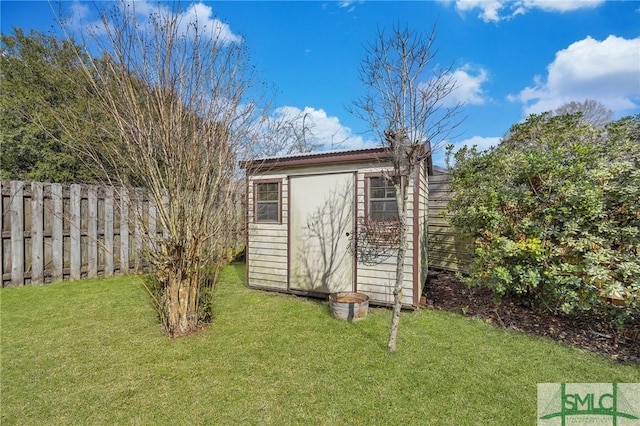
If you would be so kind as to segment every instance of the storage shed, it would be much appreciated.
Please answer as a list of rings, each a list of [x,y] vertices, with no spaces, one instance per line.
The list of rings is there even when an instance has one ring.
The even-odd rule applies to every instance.
[[[389,305],[393,303],[397,249],[385,246],[385,232],[393,234],[393,218],[397,211],[393,186],[385,177],[393,169],[388,148],[377,148],[318,152],[259,159],[242,163],[246,170],[247,218],[246,229],[247,233],[246,258],[248,287],[320,297],[336,292],[355,291],[367,294],[372,304]],[[404,270],[403,303],[404,307],[418,307],[427,272],[427,176],[433,174],[429,147],[425,145],[423,161],[417,168],[413,184],[408,189],[408,236],[409,244]]]

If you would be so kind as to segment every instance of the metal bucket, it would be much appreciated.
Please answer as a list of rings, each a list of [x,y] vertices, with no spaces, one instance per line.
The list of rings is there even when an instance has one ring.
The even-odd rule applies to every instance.
[[[357,321],[365,319],[368,313],[369,301],[369,297],[365,294],[354,292],[340,292],[338,293],[334,293],[329,296],[329,303],[331,312],[334,317],[341,320],[353,321]]]

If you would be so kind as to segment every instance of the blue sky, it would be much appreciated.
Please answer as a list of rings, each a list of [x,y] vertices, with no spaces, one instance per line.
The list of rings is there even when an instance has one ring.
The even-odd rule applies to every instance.
[[[484,147],[497,143],[510,127],[530,114],[554,109],[571,100],[595,99],[614,111],[616,117],[640,113],[640,1],[558,0],[443,0],[402,2],[364,1],[261,1],[183,2],[183,11],[222,28],[232,42],[245,43],[262,78],[277,88],[276,106],[281,116],[306,111],[314,120],[313,132],[325,148],[352,148],[376,143],[365,123],[348,112],[348,108],[364,91],[357,74],[366,44],[374,40],[377,30],[405,24],[415,30],[428,31],[437,22],[436,62],[444,66],[452,65],[459,87],[451,99],[465,103],[462,113],[466,118],[459,130],[460,135],[449,141],[457,145],[474,144]],[[9,33],[14,26],[46,32],[55,31],[56,25],[48,2],[3,0],[0,4],[2,33]],[[64,1],[60,5],[75,13],[75,19],[87,21],[94,19],[90,3]],[[158,5],[139,0],[137,5]],[[442,155],[437,155],[437,161],[442,163]]]

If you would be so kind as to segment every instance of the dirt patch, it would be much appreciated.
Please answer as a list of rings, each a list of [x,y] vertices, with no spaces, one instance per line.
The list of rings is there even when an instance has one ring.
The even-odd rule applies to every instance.
[[[499,328],[511,329],[556,340],[589,351],[599,353],[619,362],[632,363],[640,363],[640,327],[635,327],[628,330],[621,336],[616,336],[613,329],[590,317],[576,318],[540,313],[526,306],[520,300],[505,298],[499,305],[488,289],[470,289],[451,273],[430,272],[428,281],[423,294],[427,307],[455,312],[471,317],[478,318]]]

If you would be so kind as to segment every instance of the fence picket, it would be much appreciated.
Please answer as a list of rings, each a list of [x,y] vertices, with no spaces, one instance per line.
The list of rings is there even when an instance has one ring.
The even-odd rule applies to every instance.
[[[155,205],[152,201],[149,201],[148,212],[148,226],[149,242],[151,250],[155,251],[156,247],[157,231],[157,209]]]
[[[11,183],[11,194],[12,192],[10,207],[11,205],[11,254],[12,258],[11,281],[13,285],[24,285],[24,194],[24,182],[15,181]]]
[[[122,188],[120,191],[120,269],[121,273],[127,273],[129,270],[129,199],[127,191]]]
[[[52,281],[62,281],[64,274],[63,268],[64,262],[63,239],[64,223],[63,225],[64,213],[63,190],[61,184],[51,184],[51,195],[53,212],[52,223],[52,236],[51,240],[52,248]]]
[[[43,183],[33,182],[31,185],[31,192],[32,196],[31,200],[32,214],[31,240],[32,252],[32,260],[31,283],[38,284],[44,282],[44,204]]]
[[[81,223],[81,185],[77,184],[72,184],[70,187],[69,197],[70,201],[70,215],[69,219],[70,225],[70,280],[77,280],[81,278]]]
[[[439,269],[466,273],[472,260],[472,246],[470,242],[460,236],[449,223],[449,214],[446,207],[453,194],[450,192],[451,178],[450,174],[429,176],[428,185],[429,197],[428,220],[428,237],[429,267]]]
[[[135,270],[138,271],[141,269],[141,253],[143,248],[142,243],[143,225],[144,227],[143,204],[143,192],[140,190],[135,190],[135,196],[136,206],[134,214],[135,214],[134,231],[134,258]]]
[[[88,265],[88,277],[96,277],[98,268],[97,263],[98,255],[97,251],[98,235],[97,229],[98,215],[98,206],[97,187],[93,185],[88,187],[88,208],[87,206],[88,214],[87,232],[88,240],[88,257],[87,261]]]
[[[114,272],[114,199],[113,201],[114,192],[113,188],[105,188],[104,213],[104,276],[112,276]]]

